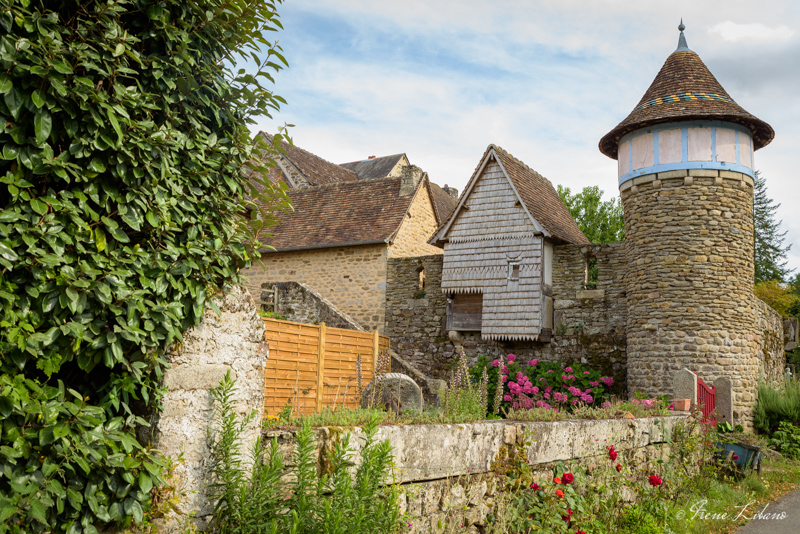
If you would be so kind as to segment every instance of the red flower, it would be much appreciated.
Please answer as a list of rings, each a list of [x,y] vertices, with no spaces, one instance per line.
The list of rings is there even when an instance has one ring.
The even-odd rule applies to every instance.
[[[734,453],[732,457],[733,461],[737,461],[739,459],[739,455],[735,453]]]
[[[573,482],[574,481],[574,477],[572,473],[568,472],[569,473],[564,473],[562,476],[562,480],[564,484],[569,484]]]
[[[662,484],[662,479],[656,475],[651,475],[648,480],[649,480],[649,484],[654,487],[656,487]]]
[[[619,472],[621,472],[622,469],[620,464],[617,464],[616,466],[616,470]]]
[[[555,477],[553,481],[554,481],[555,484],[561,484],[562,481],[561,480],[559,477]]]
[[[566,522],[569,522],[571,519],[572,514],[572,510],[569,508],[568,507],[567,514],[568,515],[562,515],[562,519]]]
[[[582,530],[579,530],[578,532],[577,530],[575,534],[586,534],[586,532]]]
[[[563,498],[564,496],[564,492],[559,489],[560,490],[556,490],[556,492],[555,492],[558,497]]]
[[[536,483],[534,482],[533,481],[529,487],[535,491],[539,491],[543,488]]]
[[[615,450],[614,446],[611,446],[608,448],[609,452],[609,456],[612,461],[616,461],[618,455],[616,450]]]

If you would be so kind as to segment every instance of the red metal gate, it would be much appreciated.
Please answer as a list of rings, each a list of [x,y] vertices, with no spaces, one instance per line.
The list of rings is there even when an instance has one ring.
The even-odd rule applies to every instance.
[[[710,422],[716,425],[716,418],[715,414],[716,406],[716,395],[715,386],[713,385],[709,387],[699,376],[697,382],[698,403],[705,420]]]

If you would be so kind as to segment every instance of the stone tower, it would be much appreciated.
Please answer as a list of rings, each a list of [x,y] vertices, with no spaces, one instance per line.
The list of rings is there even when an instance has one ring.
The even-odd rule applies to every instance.
[[[755,400],[758,365],[757,309],[754,293],[753,192],[753,152],[768,144],[774,137],[774,129],[736,104],[706,67],[698,55],[688,48],[681,23],[678,48],[671,54],[633,112],[599,141],[600,152],[618,161],[619,187],[623,204],[628,257],[626,280],[628,319],[627,325],[628,391],[671,395],[671,375],[682,368],[691,369],[708,383],[722,376],[732,379],[734,417],[747,424],[752,420],[752,406]]]

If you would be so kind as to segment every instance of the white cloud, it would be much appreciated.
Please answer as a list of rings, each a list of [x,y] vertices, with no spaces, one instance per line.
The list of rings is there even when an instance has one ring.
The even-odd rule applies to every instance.
[[[774,43],[780,43],[788,41],[795,35],[795,31],[785,25],[780,25],[771,27],[761,23],[754,23],[740,24],[729,20],[712,26],[708,29],[708,33],[712,35],[716,35],[729,42],[756,41]]]

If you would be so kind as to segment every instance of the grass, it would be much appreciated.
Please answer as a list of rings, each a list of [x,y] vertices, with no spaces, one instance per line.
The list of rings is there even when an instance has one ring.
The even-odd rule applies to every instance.
[[[677,534],[722,534],[734,532],[738,528],[747,523],[747,519],[762,509],[767,502],[797,489],[800,478],[800,462],[783,459],[773,462],[764,461],[762,475],[753,473],[742,479],[725,478],[706,480],[707,486],[697,488],[693,496],[679,505],[673,504],[669,513],[670,521],[669,530]],[[741,517],[742,507],[751,502],[744,513]],[[637,533],[637,530],[630,530],[631,534]],[[704,501],[701,510],[699,505]]]

